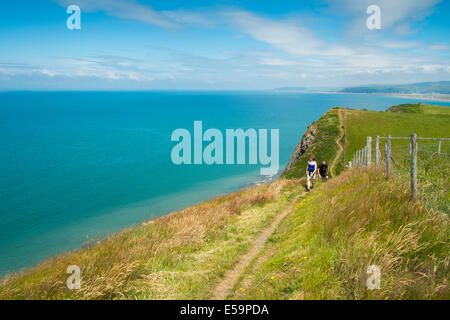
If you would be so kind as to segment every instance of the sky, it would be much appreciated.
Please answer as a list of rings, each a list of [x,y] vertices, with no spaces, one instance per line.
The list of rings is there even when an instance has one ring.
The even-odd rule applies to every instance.
[[[333,88],[371,84],[390,84],[450,80],[450,0],[309,0],[305,1],[223,0],[214,1],[198,0],[18,0],[2,2],[0,13],[0,90],[254,90],[293,86],[312,88]],[[369,30],[365,21],[372,15],[365,12],[370,4],[380,7],[381,28]],[[69,29],[66,22],[70,15],[66,11],[69,5],[79,5],[81,29]]]

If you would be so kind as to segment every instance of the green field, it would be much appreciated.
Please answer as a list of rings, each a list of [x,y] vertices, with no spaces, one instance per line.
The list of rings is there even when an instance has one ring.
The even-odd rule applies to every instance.
[[[425,114],[438,114],[449,115],[448,107],[443,106],[429,105],[431,104],[414,103],[416,104],[403,104],[391,107],[386,110],[388,112],[404,113]]]
[[[383,137],[390,135],[394,137],[409,137],[414,133],[423,138],[450,138],[450,108],[417,103],[396,106],[389,108],[387,112],[360,111],[346,109],[346,136],[345,140],[346,152],[345,162],[351,161],[355,152],[365,146],[367,136],[371,136],[373,141],[377,135]],[[449,213],[450,193],[450,182],[448,178],[450,163],[450,141],[441,141],[439,154],[439,142],[432,140],[418,140],[418,178],[419,195],[431,206],[443,212]],[[410,140],[400,140],[394,139],[391,145],[392,167],[395,173],[406,176],[410,175],[410,159],[409,146]],[[383,162],[385,157],[384,150],[386,139],[380,139],[380,155]],[[372,143],[372,159],[375,159],[375,143]]]
[[[386,112],[364,111],[345,109],[346,125],[346,134],[345,138],[346,154],[345,162],[351,161],[354,154],[366,144],[366,137],[371,136],[373,140],[377,136],[408,137],[415,132],[419,137],[450,137],[450,107],[444,107],[419,104],[412,105],[404,105],[390,109],[396,111]],[[416,112],[420,109],[421,113]]]

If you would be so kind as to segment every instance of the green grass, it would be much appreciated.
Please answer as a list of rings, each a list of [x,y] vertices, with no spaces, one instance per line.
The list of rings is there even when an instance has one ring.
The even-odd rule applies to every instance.
[[[424,201],[427,205],[445,213],[449,213],[450,195],[450,181],[448,178],[450,171],[450,141],[441,141],[441,153],[438,153],[438,141],[418,140],[418,155],[417,159],[418,167],[418,194]],[[396,142],[392,148],[392,160],[394,169],[406,177],[410,175],[410,161],[408,141],[400,143]]]
[[[420,103],[416,103],[414,104],[403,104],[391,107],[386,110],[388,112],[404,113],[423,114],[437,114],[450,115],[450,112],[448,107],[425,104]]]
[[[450,108],[446,107],[420,104],[409,104],[396,106],[389,108],[390,112],[383,112],[346,110],[346,162],[350,161],[357,150],[361,149],[366,143],[366,137],[371,136],[373,140],[377,136],[409,137],[414,132],[420,137],[450,138]],[[418,140],[418,152],[419,194],[429,205],[442,211],[448,213],[450,200],[448,173],[450,166],[450,141],[441,141],[441,154],[437,154],[438,148],[438,141]],[[392,140],[392,149],[393,167],[401,172],[406,176],[409,175],[410,165],[409,144],[411,140]],[[384,161],[384,146],[387,141],[383,138],[380,142],[381,157]],[[372,143],[372,159],[375,159],[375,144]]]
[[[317,161],[325,160],[330,165],[338,150],[336,143],[340,133],[339,128],[340,124],[337,111],[342,110],[345,118],[345,135],[344,139],[345,149],[345,159],[340,159],[337,163],[336,170],[337,174],[344,169],[344,164],[350,162],[355,152],[365,146],[367,136],[371,136],[373,140],[377,136],[385,136],[408,137],[413,133],[417,133],[421,137],[450,137],[450,108],[446,107],[418,103],[414,104],[405,104],[391,107],[385,112],[339,108],[331,109],[312,125],[318,130],[311,147],[297,161],[292,168],[282,175],[286,178],[297,178],[304,177],[306,164],[310,155],[314,155]],[[406,145],[408,141],[397,141],[394,143]],[[384,147],[385,140],[381,142],[380,148]]]
[[[386,112],[406,113],[423,114],[424,114],[424,110],[423,105],[424,104],[418,103],[414,104],[400,104],[402,105],[393,106],[387,109]]]
[[[306,164],[310,155],[314,155],[318,163],[324,160],[330,165],[338,150],[338,146],[335,144],[340,134],[339,127],[338,108],[334,108],[330,110],[318,120],[312,124],[312,125],[317,127],[317,134],[314,139],[313,143],[306,153],[301,156],[293,166],[291,169],[284,173],[283,177],[290,179],[293,178],[300,178],[305,176]],[[339,166],[335,169],[337,173],[341,171],[343,166]]]
[[[297,207],[297,211],[285,219],[268,241],[259,256],[249,267],[228,298],[235,299],[450,299],[448,283],[449,262],[448,217],[424,206],[421,202],[412,201],[409,192],[409,182],[400,175],[387,182],[382,172],[371,170],[355,170],[347,171],[309,194]],[[379,290],[369,290],[366,285],[368,276],[366,272],[369,265],[377,265],[381,270],[381,286]]]
[[[408,137],[414,133],[421,137],[450,137],[449,126],[450,128],[450,107],[445,107],[423,105],[426,114],[410,113],[362,111],[346,109],[346,136],[345,140],[346,152],[345,162],[351,161],[355,152],[365,146],[367,136],[371,136],[373,140],[377,136],[385,136],[390,135],[394,137]],[[385,140],[381,142],[380,148],[384,147]],[[401,143],[396,141],[396,144]],[[402,143],[408,143],[407,141]]]
[[[424,114],[437,114],[450,116],[450,112],[449,107],[432,105],[424,105]]]

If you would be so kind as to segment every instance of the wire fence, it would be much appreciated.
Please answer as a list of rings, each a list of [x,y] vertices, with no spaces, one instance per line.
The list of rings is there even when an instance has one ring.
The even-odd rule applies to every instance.
[[[349,167],[367,167],[373,165],[385,168],[387,180],[391,178],[394,172],[410,176],[411,184],[411,193],[413,198],[420,198],[425,200],[429,204],[441,211],[449,213],[450,194],[449,190],[450,184],[448,177],[450,165],[450,138],[424,138],[413,134],[409,137],[381,137],[377,136],[373,141],[371,137],[367,137],[366,145],[361,149],[357,151],[352,159],[349,163]]]

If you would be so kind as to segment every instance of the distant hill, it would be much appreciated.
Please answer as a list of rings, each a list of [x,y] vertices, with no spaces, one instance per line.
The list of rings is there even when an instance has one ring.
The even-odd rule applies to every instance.
[[[428,114],[426,115],[434,114],[449,115],[450,113],[450,108],[443,106],[438,106],[420,103],[416,103],[414,104],[403,104],[395,106],[393,106],[387,109],[386,112],[408,113],[423,114]]]
[[[393,85],[374,85],[364,86],[348,87],[341,90],[341,92],[350,93],[379,93],[402,94],[450,94],[450,81],[441,81],[437,82],[427,82],[407,84]]]

